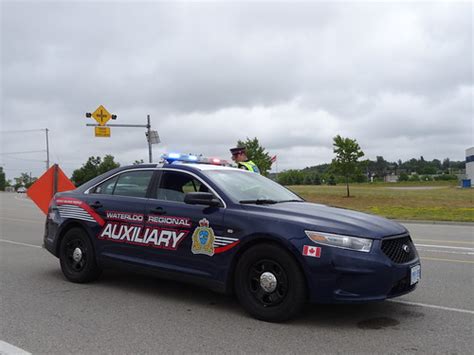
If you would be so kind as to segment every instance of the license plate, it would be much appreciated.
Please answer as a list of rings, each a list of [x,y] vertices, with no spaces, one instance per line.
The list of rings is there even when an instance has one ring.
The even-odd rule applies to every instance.
[[[410,285],[412,285],[416,283],[420,280],[421,276],[421,267],[420,265],[416,265],[412,267],[411,268],[411,272]]]

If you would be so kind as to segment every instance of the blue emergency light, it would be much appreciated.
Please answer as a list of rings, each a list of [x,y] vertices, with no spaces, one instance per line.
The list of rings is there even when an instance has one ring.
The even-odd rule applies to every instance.
[[[170,164],[177,162],[188,163],[198,163],[205,164],[222,165],[226,166],[230,165],[226,160],[222,160],[217,158],[212,158],[204,157],[201,155],[186,154],[176,153],[168,153],[161,156],[163,160]]]

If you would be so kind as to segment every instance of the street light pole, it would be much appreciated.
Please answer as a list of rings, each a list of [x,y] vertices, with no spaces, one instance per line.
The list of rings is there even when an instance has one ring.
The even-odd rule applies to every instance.
[[[148,113],[147,118],[147,137],[148,143],[149,159],[149,163],[152,163],[152,151],[151,134],[151,129],[150,116]]]
[[[48,170],[50,166],[49,153],[49,140],[48,135],[49,129],[47,128],[45,128],[46,140],[46,170]]]

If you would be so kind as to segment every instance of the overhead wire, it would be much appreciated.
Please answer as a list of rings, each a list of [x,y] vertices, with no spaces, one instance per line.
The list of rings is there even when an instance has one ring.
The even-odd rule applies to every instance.
[[[0,131],[0,133],[19,133],[32,132],[45,131],[45,128],[41,128],[43,129],[37,129],[21,130],[12,130]]]
[[[1,152],[0,155],[7,155],[22,154],[39,153],[39,152],[43,153],[47,150],[34,150],[30,151],[14,152]]]
[[[23,161],[30,162],[27,164],[33,164],[36,166],[40,164],[43,164],[47,161],[43,159],[32,159],[19,157],[14,155],[29,154],[40,153],[44,153],[48,150],[43,149],[41,150],[20,151],[6,152],[0,152],[0,157],[1,155],[2,160],[7,159],[10,161],[9,165],[14,164],[13,161]],[[36,129],[12,130],[0,130],[0,134],[20,133],[39,132],[45,132],[47,128],[40,128]],[[24,171],[29,169],[19,168],[12,168],[5,166],[5,160],[0,165],[3,165],[5,171]]]
[[[43,159],[33,159],[23,158],[15,157],[5,156],[7,157],[2,157],[2,159],[18,160],[25,161],[40,162],[44,163],[46,161]]]

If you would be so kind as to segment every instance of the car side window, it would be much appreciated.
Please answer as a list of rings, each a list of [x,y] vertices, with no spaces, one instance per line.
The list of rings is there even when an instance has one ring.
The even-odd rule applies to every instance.
[[[146,197],[146,193],[151,179],[154,171],[148,170],[144,171],[132,171],[124,173],[119,176],[112,195],[126,196],[135,197]]]
[[[185,173],[170,171],[163,171],[158,188],[154,195],[154,197],[160,200],[164,200],[180,202],[184,202],[184,195],[188,192],[209,192],[208,188],[198,180],[194,178],[190,175]]]
[[[118,176],[112,177],[114,178],[109,179],[94,188],[93,193],[99,194],[103,194],[112,195],[114,191],[115,185],[118,179]]]

